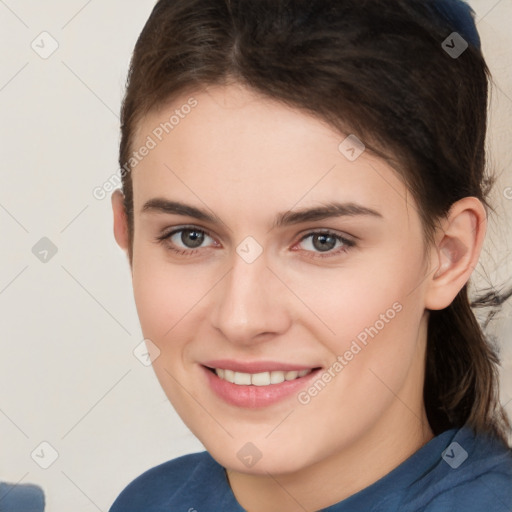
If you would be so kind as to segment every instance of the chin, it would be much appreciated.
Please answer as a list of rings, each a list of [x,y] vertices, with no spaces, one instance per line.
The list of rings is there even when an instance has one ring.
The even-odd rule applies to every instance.
[[[252,442],[248,441],[240,442],[232,439],[223,445],[214,439],[209,442],[199,438],[212,457],[221,465],[230,471],[254,475],[272,475],[294,473],[303,469],[313,463],[304,452],[301,445],[291,443],[288,448],[281,445],[281,449],[277,449],[273,444],[259,441]]]

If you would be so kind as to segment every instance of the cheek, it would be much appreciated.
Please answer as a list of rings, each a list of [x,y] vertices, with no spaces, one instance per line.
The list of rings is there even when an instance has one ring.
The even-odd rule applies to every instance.
[[[363,341],[370,336],[369,331],[375,334],[376,328],[379,337],[386,332],[393,332],[391,343],[398,345],[408,337],[395,331],[398,325],[402,328],[414,318],[411,327],[416,326],[423,311],[423,305],[420,294],[416,293],[422,281],[422,256],[417,249],[407,251],[404,247],[396,248],[390,247],[385,250],[375,251],[344,267],[327,271],[323,269],[312,270],[305,274],[288,275],[289,282],[294,284],[294,291],[309,308],[310,313],[305,313],[302,319],[308,322],[310,329],[316,324],[315,331],[329,344],[331,349],[337,353],[348,348],[352,340],[358,338]]]
[[[361,400],[371,388],[374,403],[391,399],[395,392],[398,392],[409,378],[411,367],[415,365],[423,347],[418,344],[421,339],[421,320],[424,314],[424,306],[421,287],[422,258],[417,254],[408,254],[404,252],[383,260],[383,267],[364,279],[365,291],[355,295],[347,307],[346,316],[350,327],[347,332],[349,336],[343,338],[344,354],[352,359],[346,376],[354,390],[359,388]],[[352,356],[353,351],[358,354]]]
[[[181,384],[187,381],[188,364],[190,360],[187,356],[187,343],[194,326],[193,321],[201,299],[207,291],[199,286],[200,280],[178,266],[164,262],[161,256],[157,257],[149,251],[138,250],[134,252],[133,269],[133,285],[135,301],[140,323],[144,338],[149,339],[157,346],[160,351],[152,366],[162,388],[178,413],[189,425],[200,424],[200,418],[195,418],[195,414],[200,414],[200,410],[190,406],[190,397]]]
[[[418,350],[423,349],[418,344],[424,307],[421,288],[423,263],[422,253],[401,247],[387,249],[349,268],[327,273],[318,273],[313,281],[296,278],[300,286],[297,291],[315,315],[306,314],[308,328],[330,353],[328,364],[334,377],[330,391],[318,401],[328,408],[329,400],[338,401],[343,397],[339,411],[333,414],[340,416],[340,421],[347,411],[360,410],[362,423],[366,415],[376,414],[385,407],[408,378],[411,367],[415,363]],[[360,404],[366,404],[363,412]]]
[[[174,323],[174,314],[177,304],[177,295],[176,290],[171,294],[173,287],[169,286],[166,278],[153,270],[148,262],[143,270],[138,271],[134,264],[133,280],[134,296],[137,310],[142,330],[145,337],[150,339],[159,345],[159,340],[164,337],[167,330],[171,328]]]
[[[158,251],[145,250],[142,248],[134,250],[133,267],[133,282],[134,296],[141,327],[145,337],[150,339],[160,346],[165,337],[171,333],[174,327],[200,298],[201,294],[196,283],[192,283],[178,266],[168,264],[158,255]]]
[[[172,263],[167,256],[164,248],[145,240],[134,244],[133,261],[132,265],[134,297],[143,327],[149,327],[153,330],[160,326],[160,336],[165,332],[200,299],[204,286],[204,276],[189,270],[189,266]]]

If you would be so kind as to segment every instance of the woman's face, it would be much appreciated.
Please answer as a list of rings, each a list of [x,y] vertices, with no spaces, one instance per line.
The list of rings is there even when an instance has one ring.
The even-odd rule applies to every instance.
[[[426,336],[425,281],[430,271],[425,264],[421,222],[412,197],[390,167],[354,142],[309,115],[263,98],[235,84],[186,95],[142,120],[132,147],[137,160],[132,173],[134,193],[133,288],[142,330],[153,351],[155,372],[166,394],[186,424],[220,463],[236,471],[274,474],[292,472],[386,438],[405,436],[428,429],[422,401]]]

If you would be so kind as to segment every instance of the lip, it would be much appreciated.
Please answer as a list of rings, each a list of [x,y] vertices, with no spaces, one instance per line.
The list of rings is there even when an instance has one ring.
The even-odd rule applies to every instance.
[[[216,361],[214,366],[210,366],[211,362],[206,365],[201,365],[202,370],[212,391],[225,402],[234,406],[249,409],[257,409],[271,406],[292,396],[296,396],[301,390],[308,386],[309,382],[317,376],[321,369],[317,367],[307,375],[293,380],[267,386],[241,385],[234,384],[220,378],[208,368],[221,368],[248,373],[257,373],[265,371],[297,371],[313,368],[309,366],[299,366],[262,363],[248,363],[243,365],[230,361],[234,364],[225,365],[229,361]],[[251,368],[250,372],[247,368]]]
[[[247,373],[257,373],[275,371],[296,371],[307,370],[320,367],[319,365],[315,366],[307,365],[296,365],[272,361],[262,361],[244,362],[224,359],[222,360],[215,360],[203,362],[202,365],[210,368],[217,368],[226,369],[238,372]]]

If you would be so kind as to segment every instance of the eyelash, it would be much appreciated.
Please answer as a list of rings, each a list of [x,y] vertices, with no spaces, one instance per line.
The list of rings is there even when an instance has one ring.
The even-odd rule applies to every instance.
[[[322,235],[331,236],[344,245],[336,250],[326,251],[325,253],[310,251],[304,251],[308,253],[313,252],[314,256],[307,256],[313,258],[326,258],[335,256],[347,252],[356,245],[355,241],[346,238],[329,230],[322,230],[308,232],[300,239],[298,243],[302,242],[306,239],[315,235]],[[156,238],[157,243],[164,244],[169,249],[178,255],[188,257],[193,255],[202,248],[194,249],[179,249],[173,246],[169,243],[169,239],[174,235],[186,231],[195,231],[211,238],[214,238],[208,231],[192,226],[183,226],[178,229],[175,229],[168,233],[164,233]]]

